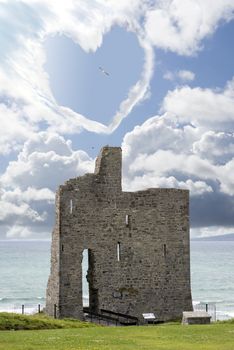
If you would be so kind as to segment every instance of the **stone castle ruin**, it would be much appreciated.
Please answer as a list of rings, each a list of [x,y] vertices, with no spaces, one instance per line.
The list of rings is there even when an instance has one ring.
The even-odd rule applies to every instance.
[[[51,270],[47,288],[46,311],[49,315],[54,315],[54,307],[57,311],[56,317],[70,317],[83,319],[82,278],[82,258],[84,250],[88,250],[88,269],[87,278],[89,285],[89,312],[99,313],[103,309],[138,317],[141,323],[143,313],[154,313],[160,321],[164,321],[174,319],[182,316],[182,312],[192,310],[190,283],[189,219],[189,191],[179,189],[164,189],[156,188],[134,192],[123,192],[121,186],[122,157],[121,148],[105,146],[101,151],[96,161],[95,173],[71,179],[59,188],[56,195],[56,221],[52,236],[51,259]]]

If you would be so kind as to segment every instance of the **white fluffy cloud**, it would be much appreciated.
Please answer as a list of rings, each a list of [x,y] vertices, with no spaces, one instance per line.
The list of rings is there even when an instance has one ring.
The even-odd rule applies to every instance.
[[[29,187],[40,189],[41,188],[48,188],[54,191],[58,186],[59,184],[63,183],[66,179],[84,174],[84,173],[93,171],[93,161],[84,151],[73,151],[71,147],[71,143],[59,135],[42,132],[34,136],[28,141],[26,141],[21,152],[20,152],[16,161],[11,161],[1,178],[1,182],[5,187],[10,186],[12,187],[17,186],[25,191]]]
[[[162,111],[170,112],[175,114],[181,123],[190,123],[194,125],[217,130],[222,131],[222,130],[229,131],[234,120],[234,80],[231,80],[223,90],[219,89],[203,89],[199,87],[192,88],[187,86],[184,86],[168,92],[167,96],[164,99],[162,107]]]
[[[49,203],[53,203],[54,201],[54,192],[53,192],[47,188],[36,189],[36,188],[29,187],[24,191],[22,191],[19,187],[12,190],[2,190],[1,196],[1,200],[8,202],[15,203],[19,203],[23,202],[28,203],[40,201],[46,201]]]
[[[227,161],[232,159],[234,154],[234,132],[222,132],[206,131],[201,137],[198,141],[194,142],[193,147],[193,151],[195,154],[199,154],[202,158],[206,158],[212,160],[216,160],[220,162],[225,164]]]
[[[133,190],[149,187],[174,187],[190,189],[192,195],[200,195],[206,192],[212,192],[218,188],[220,192],[230,195],[234,195],[234,181],[233,177],[234,163],[233,135],[208,131],[198,125],[192,126],[188,124],[182,126],[169,114],[160,117],[156,116],[148,120],[140,126],[135,127],[132,132],[126,134],[122,145],[124,152],[124,169],[125,179],[124,186]],[[212,137],[215,147],[213,151],[206,156],[207,146],[207,137]],[[224,139],[226,143],[226,150],[222,147]],[[225,163],[223,155],[224,151],[227,158]]]
[[[144,124],[135,127],[133,131],[126,134],[123,142],[124,148],[125,160],[131,162],[138,154],[151,154],[155,152],[155,150],[169,150],[173,149],[177,152],[185,151],[183,152],[189,151],[190,146],[191,142],[197,140],[198,135],[199,131],[195,128],[189,125],[185,125],[183,128],[178,126],[180,125],[174,115],[168,113],[162,116],[156,116],[148,119]]]
[[[11,202],[7,202],[4,198],[4,196],[3,195],[3,200],[0,200],[1,209],[0,220],[3,221],[8,219],[14,217],[14,220],[20,219],[21,222],[22,218],[29,220],[33,222],[43,221],[45,218],[44,212],[42,215],[39,215],[37,211],[33,210],[29,205],[25,203],[15,204]]]
[[[129,179],[125,177],[124,185],[125,189],[129,191],[133,191],[145,189],[150,188],[174,188],[185,189],[189,190],[191,195],[196,196],[201,195],[207,192],[213,192],[212,187],[208,185],[203,181],[193,181],[189,179],[185,181],[179,181],[173,176],[165,177],[161,176],[157,176],[156,174],[151,173],[147,173],[140,176],[136,176],[129,181]]]
[[[15,104],[8,108],[7,105],[2,103],[0,106],[0,118],[1,122],[0,133],[0,155],[5,155],[13,151],[19,151],[19,144],[24,142],[28,138],[30,138],[34,131],[34,128],[29,124]]]
[[[195,79],[195,75],[192,71],[186,70],[179,70],[174,72],[168,71],[163,75],[164,79],[172,81],[179,80],[183,82],[189,81],[193,81]]]
[[[211,2],[210,0],[170,0],[166,1],[157,1],[154,8],[147,13],[146,20],[146,32],[153,45],[166,50],[170,50],[185,55],[189,55],[193,54],[200,49],[201,41],[204,37],[211,35],[216,29],[219,21],[224,20],[228,21],[233,18],[234,4],[232,0],[216,0]]]
[[[57,187],[69,178],[75,177],[94,170],[94,162],[84,151],[73,151],[71,142],[56,134],[41,132],[33,135],[30,140],[26,141],[19,155],[17,160],[10,162],[5,172],[0,178],[0,183],[1,187],[0,194],[0,200],[1,210],[0,217],[1,223],[5,228],[6,237],[25,237],[34,232],[41,226],[41,231],[47,232],[51,229],[54,207],[54,192]]]

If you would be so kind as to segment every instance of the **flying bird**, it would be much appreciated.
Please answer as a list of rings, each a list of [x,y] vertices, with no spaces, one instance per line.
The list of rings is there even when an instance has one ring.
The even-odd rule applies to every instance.
[[[99,66],[99,70],[104,74],[107,76],[111,75],[106,71],[105,71],[103,67]]]

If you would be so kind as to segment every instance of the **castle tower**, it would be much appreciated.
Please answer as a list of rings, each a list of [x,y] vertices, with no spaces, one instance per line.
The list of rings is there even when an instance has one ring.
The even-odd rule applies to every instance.
[[[177,318],[182,316],[182,311],[192,310],[190,282],[189,221],[189,194],[188,190],[155,188],[136,192],[121,192],[121,171],[122,165],[121,148],[115,147],[104,147],[96,161],[95,173],[82,176],[68,181],[58,189],[56,197],[56,222],[52,237],[51,260],[51,270],[47,289],[46,312],[53,316],[55,305],[58,317],[66,317],[83,318],[82,281],[82,258],[84,250],[88,251],[89,270],[87,276],[89,284],[89,307],[91,311],[98,312],[103,309],[135,316],[142,320],[142,313],[155,313],[160,320],[164,321]]]

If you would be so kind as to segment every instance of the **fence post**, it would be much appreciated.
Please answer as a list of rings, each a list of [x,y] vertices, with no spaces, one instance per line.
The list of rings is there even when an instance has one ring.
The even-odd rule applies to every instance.
[[[22,315],[24,315],[24,305],[22,305]]]
[[[57,316],[57,311],[56,313],[57,309],[57,305],[55,303],[54,306],[54,317],[56,320]]]
[[[40,305],[39,303],[38,305],[38,313],[40,313],[41,312]]]

